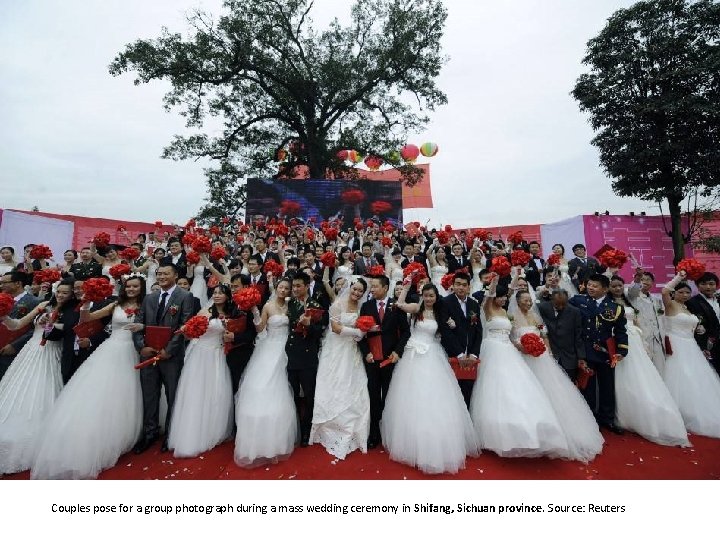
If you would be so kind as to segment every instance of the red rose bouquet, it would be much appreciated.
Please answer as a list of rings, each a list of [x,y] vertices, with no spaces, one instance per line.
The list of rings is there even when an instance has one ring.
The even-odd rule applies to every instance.
[[[393,244],[393,242],[391,238],[389,237],[383,237],[382,236],[381,241],[382,246],[387,247],[391,247]]]
[[[208,318],[200,315],[195,316],[190,318],[181,329],[175,333],[183,333],[188,338],[192,339],[201,337],[207,330],[209,326],[209,322]]]
[[[113,294],[113,287],[108,280],[101,278],[90,278],[84,282],[82,287],[83,291],[83,301],[100,302]]]
[[[450,226],[449,224],[444,226],[444,232],[451,233],[453,229],[451,225]]]
[[[383,265],[374,265],[366,269],[366,275],[370,277],[374,277],[384,275],[385,271],[385,269]]]
[[[109,270],[110,275],[116,280],[120,280],[123,275],[129,275],[131,272],[131,267],[127,264],[122,263],[112,266]]]
[[[375,320],[372,316],[366,315],[362,315],[356,320],[355,327],[359,329],[364,332],[367,332],[377,324]]]
[[[111,239],[110,235],[105,232],[100,232],[95,235],[92,240],[96,247],[100,248],[104,248],[110,243]]]
[[[437,238],[440,244],[444,245],[448,243],[450,238],[449,233],[445,231],[441,231],[437,233]]]
[[[518,266],[525,267],[529,263],[532,258],[531,254],[521,249],[514,249],[511,254],[511,262],[512,266]]]
[[[523,241],[523,235],[522,231],[516,231],[508,236],[508,242],[512,243],[514,245],[518,245],[522,243]]]
[[[185,226],[186,230],[187,229],[196,227],[196,220],[194,219],[189,219]]]
[[[289,230],[288,226],[282,223],[280,223],[274,227],[274,234],[281,236],[287,236],[289,232]]]
[[[528,333],[521,336],[520,342],[522,346],[526,353],[534,357],[538,357],[542,355],[546,350],[545,343],[541,337],[533,333]]]
[[[137,259],[140,255],[140,251],[136,248],[132,247],[127,247],[118,253],[121,259],[128,261],[133,261]]]
[[[427,274],[425,266],[423,264],[416,262],[412,262],[406,266],[403,270],[403,277],[406,278],[410,276],[415,272],[413,279],[413,284],[417,285],[421,279],[427,278]]]
[[[243,233],[247,233],[250,232],[250,227],[247,225],[242,225],[239,230],[239,232]]]
[[[320,261],[324,267],[329,267],[331,268],[335,266],[336,261],[336,257],[334,252],[324,252],[320,257]]]
[[[232,299],[241,311],[249,311],[254,307],[260,304],[262,299],[260,291],[254,287],[248,287],[239,290],[233,294]]]
[[[338,234],[338,230],[335,228],[328,228],[323,231],[325,236],[326,240],[330,241],[334,241],[337,240]]]
[[[159,229],[163,227],[163,222],[161,221],[156,221],[155,224],[156,229]]]
[[[561,259],[560,255],[556,254],[557,253],[553,253],[548,257],[547,261],[547,265],[550,266],[559,266],[560,264]]]
[[[207,237],[203,236],[199,236],[192,242],[192,249],[199,253],[210,253],[212,249],[211,240]]]
[[[48,259],[52,258],[53,254],[51,250],[47,245],[39,244],[32,247],[30,253],[30,259]]]
[[[263,270],[266,274],[271,272],[273,276],[278,277],[282,276],[283,270],[283,266],[275,261],[270,259],[265,262],[263,266]]]
[[[49,268],[43,270],[37,271],[33,273],[33,281],[36,283],[53,283],[61,279],[61,273],[58,269]]]
[[[118,225],[116,230],[118,231],[116,232],[122,232],[126,231],[126,226],[121,224],[122,225]]]
[[[218,226],[214,225],[209,228],[209,233],[212,235],[219,236],[220,234],[220,229]]]
[[[211,258],[216,260],[219,261],[223,259],[227,256],[227,253],[224,247],[220,246],[216,246],[218,247],[213,248],[210,254]]]
[[[511,271],[511,265],[507,258],[503,256],[493,257],[491,265],[490,271],[495,273],[502,277],[510,275]]]
[[[14,302],[14,297],[6,293],[0,293],[0,317],[7,316],[12,310],[14,306],[15,300]]]
[[[187,246],[192,246],[193,243],[197,240],[199,236],[193,233],[185,233],[182,238],[182,243]]]
[[[441,279],[441,285],[444,289],[449,290],[450,290],[453,284],[455,276],[455,273],[449,273],[444,275]]]
[[[191,251],[186,254],[186,259],[189,264],[198,264],[200,261],[200,254],[194,251]]]
[[[389,212],[392,210],[392,205],[385,201],[376,201],[371,204],[371,209],[372,213],[377,215]]]
[[[305,242],[307,243],[311,243],[315,241],[315,234],[312,230],[308,229],[305,232]]]
[[[350,205],[354,205],[361,204],[365,199],[365,193],[358,189],[351,189],[346,191],[341,194],[341,199],[344,204]]]
[[[616,249],[610,249],[605,251],[601,254],[599,258],[599,262],[604,266],[608,268],[616,268],[620,269],[628,261],[628,257],[626,253],[620,250]]]
[[[680,261],[676,268],[676,272],[685,271],[688,278],[694,281],[698,280],[706,271],[705,265],[699,261],[695,259],[686,258]]]
[[[489,231],[484,229],[478,229],[473,232],[473,237],[476,238],[480,239],[482,241],[486,241],[490,239],[492,235],[493,234]]]

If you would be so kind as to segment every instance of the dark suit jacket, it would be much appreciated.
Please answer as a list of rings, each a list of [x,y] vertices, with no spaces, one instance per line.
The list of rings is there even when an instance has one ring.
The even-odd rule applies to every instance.
[[[482,339],[482,329],[479,304],[473,297],[466,298],[466,305],[467,317],[463,312],[459,300],[455,294],[451,294],[441,299],[447,308],[448,315],[455,323],[456,327],[452,329],[446,335],[441,333],[441,342],[449,357],[455,357],[462,353],[478,356]]]
[[[691,313],[697,316],[701,319],[701,323],[705,329],[705,333],[701,335],[695,334],[696,341],[702,350],[708,350],[708,339],[713,338],[716,342],[711,348],[713,358],[720,358],[720,343],[716,343],[720,337],[720,324],[713,308],[702,294],[697,294],[687,301],[686,306]]]
[[[323,310],[328,311],[330,306],[330,299],[326,291],[323,283],[319,280],[315,280],[312,291],[311,298],[319,303]]]
[[[366,274],[368,269],[365,262],[365,258],[361,256],[356,258],[354,268],[354,274],[362,276]],[[374,266],[380,264],[374,254],[370,258],[370,266]]]
[[[177,263],[175,263],[178,270],[178,277],[187,277],[187,261],[185,252],[183,251],[180,256]],[[173,264],[173,255],[167,255],[161,259],[160,264]]]
[[[322,308],[319,303],[311,298],[308,299],[305,305],[293,298],[288,303],[289,334],[285,349],[288,359],[287,369],[316,369],[318,365],[320,342],[324,327],[327,326],[328,316],[327,310],[323,315],[323,320],[303,327],[301,332],[296,330],[299,320],[303,315],[306,308]]]
[[[472,272],[469,258],[464,254],[462,255],[461,259],[462,263],[459,263],[454,255],[450,254],[447,258],[448,268],[448,273],[453,273],[462,268],[467,267]]]
[[[537,258],[530,261],[525,269],[525,276],[529,284],[536,290],[543,282],[543,273],[542,271],[545,266],[545,260],[541,258]]]
[[[591,257],[586,257],[586,263],[583,263],[579,258],[575,257],[568,262],[568,272],[575,287],[578,288],[580,282],[584,281],[591,275],[597,273],[602,273],[604,269],[597,260]]]
[[[70,302],[63,307],[60,311],[56,324],[63,324],[62,329],[54,328],[46,335],[48,341],[59,341],[62,345],[61,370],[63,381],[66,385],[72,376],[76,367],[74,346],[75,342],[75,335],[73,328],[79,323],[79,311],[76,310],[77,304],[74,302]]]
[[[261,291],[261,302],[258,307],[261,311],[270,296],[270,287],[267,278],[265,274],[261,272],[259,275],[257,282]],[[249,276],[251,280],[251,284],[253,284],[253,275]]]
[[[88,263],[79,262],[71,265],[70,270],[74,279],[84,281],[90,278],[100,277],[102,274],[102,265],[94,260],[92,260]]]
[[[26,315],[40,303],[39,299],[31,294],[25,293],[15,304],[12,310],[9,314],[10,318],[18,319],[23,317]],[[31,338],[33,334],[34,328],[34,324],[28,324],[23,335],[14,340],[11,344],[17,353],[10,358],[14,358],[17,354]]]
[[[268,250],[266,250],[264,256],[257,253],[257,255],[260,255],[263,260],[263,264],[269,260],[273,260],[277,263],[280,264],[280,260],[278,255],[275,253]]]
[[[541,302],[538,306],[539,311],[548,332],[548,338],[553,355],[564,369],[577,369],[578,359],[585,359],[585,346],[582,338],[583,326],[583,320],[580,311],[569,304],[555,316],[555,310],[551,302]]]
[[[167,299],[160,325],[169,327],[173,330],[173,335],[165,349],[172,358],[166,361],[177,359],[183,362],[185,347],[185,337],[181,334],[174,334],[192,316],[193,304],[193,298],[192,294],[176,286],[174,291]],[[158,311],[161,293],[161,289],[146,296],[138,313],[135,317],[135,322],[148,326],[156,326],[156,315]],[[142,330],[133,334],[133,339],[136,350],[140,351],[145,345],[145,332]]]
[[[102,319],[101,320],[104,326],[103,329],[89,338],[91,345],[87,348],[79,348],[77,355],[77,366],[81,365],[97,348],[97,347],[109,337],[109,334],[106,330],[105,326],[111,322],[112,314]],[[117,299],[114,295],[101,302],[94,302],[89,312],[95,312],[113,302]]]
[[[403,311],[395,307],[395,300],[389,296],[381,326],[381,332],[369,332],[359,343],[360,350],[364,359],[370,351],[368,340],[369,337],[380,334],[382,341],[383,355],[386,359],[392,352],[396,352],[401,357],[410,335],[410,329],[407,314]],[[362,305],[360,315],[368,315],[373,317],[378,325],[380,325],[380,320],[377,308],[377,302],[373,297]]]
[[[583,321],[583,329],[582,336],[585,347],[585,359],[592,363],[609,363],[610,359],[607,351],[599,350],[595,347],[607,348],[607,340],[612,337],[616,339],[617,352],[624,357],[628,351],[628,340],[624,307],[616,303],[607,295],[598,306],[595,300],[587,295],[579,294],[569,299],[570,304],[580,310]]]

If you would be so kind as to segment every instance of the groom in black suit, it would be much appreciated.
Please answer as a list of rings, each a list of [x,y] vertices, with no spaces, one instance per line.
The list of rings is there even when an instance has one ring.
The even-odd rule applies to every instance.
[[[686,302],[686,307],[691,313],[699,317],[704,332],[695,333],[696,342],[718,373],[720,373],[720,329],[720,303],[716,295],[718,283],[718,277],[713,273],[707,272],[696,281],[699,293]]]
[[[185,336],[174,333],[191,318],[193,310],[193,298],[192,294],[177,286],[178,268],[171,263],[163,262],[156,271],[157,282],[161,289],[146,296],[134,322],[147,326],[159,326],[170,327],[173,333],[172,337],[165,348],[159,351],[145,345],[145,333],[144,328],[133,334],[133,341],[142,361],[159,354],[160,360],[154,365],[147,366],[139,371],[143,398],[143,434],[133,449],[136,454],[144,452],[159,436],[159,405],[161,390],[161,384],[165,386],[168,408],[165,426],[165,436],[161,451],[167,451],[167,438],[169,434],[172,411],[181,370],[184,364],[185,344]]]
[[[410,335],[410,329],[407,316],[402,310],[396,309],[392,298],[388,297],[389,283],[387,276],[372,277],[370,289],[372,297],[362,305],[360,315],[372,316],[376,322],[378,329],[370,332],[358,343],[365,362],[370,400],[371,423],[367,447],[371,450],[380,444],[381,438],[379,425],[395,363],[402,354]],[[382,343],[382,358],[375,357],[371,352],[369,340],[378,335]],[[393,362],[380,369],[380,363],[385,359],[389,359]]]
[[[482,327],[480,317],[480,305],[476,300],[468,295],[470,288],[470,277],[467,273],[456,272],[453,282],[453,294],[450,294],[442,299],[454,324],[449,332],[442,333],[441,343],[449,357],[457,357],[463,367],[470,367],[478,360],[480,347],[482,340]],[[459,385],[468,408],[475,380],[458,380]]]

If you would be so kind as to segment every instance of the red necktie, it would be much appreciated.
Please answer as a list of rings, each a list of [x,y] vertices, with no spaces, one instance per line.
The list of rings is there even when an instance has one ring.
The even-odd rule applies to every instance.
[[[385,310],[384,307],[385,303],[384,301],[380,301],[379,303],[379,307],[378,311],[380,322],[382,323],[385,314]]]

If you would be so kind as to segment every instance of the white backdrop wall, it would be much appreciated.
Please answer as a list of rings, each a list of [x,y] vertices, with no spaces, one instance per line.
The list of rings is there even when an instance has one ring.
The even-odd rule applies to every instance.
[[[0,227],[0,246],[11,246],[15,248],[16,258],[20,262],[23,257],[23,246],[27,244],[44,244],[50,247],[53,253],[53,259],[50,266],[54,266],[53,262],[62,264],[64,251],[71,248],[73,239],[74,227],[73,222],[28,214],[3,209]]]

